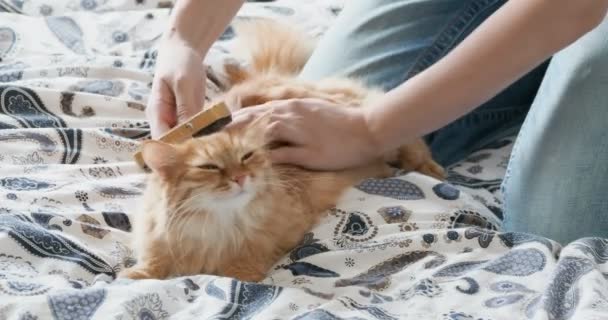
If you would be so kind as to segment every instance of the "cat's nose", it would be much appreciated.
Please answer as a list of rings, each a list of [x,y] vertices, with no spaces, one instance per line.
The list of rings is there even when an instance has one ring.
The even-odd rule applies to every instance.
[[[240,174],[242,175],[237,175],[233,176],[231,180],[235,182],[240,186],[243,187],[244,184],[246,180],[247,176],[248,175]]]

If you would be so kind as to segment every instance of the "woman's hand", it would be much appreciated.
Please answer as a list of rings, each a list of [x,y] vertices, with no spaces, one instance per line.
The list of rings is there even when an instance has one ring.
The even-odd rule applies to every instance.
[[[310,99],[294,99],[275,101],[259,106],[245,108],[234,113],[230,127],[242,127],[247,123],[269,112],[268,137],[270,141],[285,143],[278,148],[271,151],[272,161],[276,163],[288,163],[302,166],[309,169],[324,170],[334,170],[347,168],[366,163],[381,156],[381,149],[372,136],[367,126],[365,108],[352,108],[336,105],[322,100]]]
[[[146,109],[146,114],[150,123],[152,138],[157,138],[180,122],[184,121],[201,110],[204,100],[206,73],[203,64],[203,57],[194,49],[183,42],[176,40],[164,40],[160,48],[151,92]]]
[[[226,28],[244,2],[243,0],[225,0],[220,2],[209,0],[181,0],[176,2],[173,8],[167,29],[164,33],[159,51],[152,89],[147,105],[146,114],[151,127],[152,138],[157,138],[181,121],[185,120],[201,110],[204,100],[206,74],[203,64],[203,59],[212,45]]]

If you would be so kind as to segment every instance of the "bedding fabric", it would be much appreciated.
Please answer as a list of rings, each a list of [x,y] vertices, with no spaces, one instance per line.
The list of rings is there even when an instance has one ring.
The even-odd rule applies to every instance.
[[[382,180],[368,180],[348,192],[317,228],[307,235],[302,244],[281,260],[261,284],[243,283],[232,279],[203,275],[160,281],[113,280],[117,271],[135,262],[128,244],[131,219],[144,186],[144,175],[131,160],[140,141],[149,137],[144,111],[156,56],[155,46],[168,19],[171,1],[139,0],[3,0],[0,9],[0,319],[419,319],[608,319],[608,241],[600,239],[581,239],[563,248],[551,240],[527,234],[501,232],[500,188],[513,138],[500,139],[451,168],[449,182],[442,183],[414,172]],[[276,1],[247,2],[238,17],[267,17],[296,24],[316,36],[323,34],[345,1]],[[213,97],[223,90],[221,61],[231,58],[231,30],[227,30],[205,61],[211,67],[207,93]]]

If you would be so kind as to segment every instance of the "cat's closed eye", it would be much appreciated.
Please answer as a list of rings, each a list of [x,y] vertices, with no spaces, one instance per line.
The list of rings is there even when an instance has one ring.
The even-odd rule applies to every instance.
[[[252,151],[249,152],[242,156],[241,161],[241,162],[245,162],[246,161],[252,157],[254,152]]]
[[[197,166],[200,169],[205,170],[218,171],[222,169],[218,166],[214,164],[205,164]]]

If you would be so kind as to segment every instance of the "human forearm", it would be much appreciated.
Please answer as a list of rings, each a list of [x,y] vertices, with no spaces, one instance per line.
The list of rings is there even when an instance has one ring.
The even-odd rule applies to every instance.
[[[387,94],[370,109],[367,116],[370,129],[378,142],[382,140],[382,151],[391,149],[403,143],[405,139],[423,135],[441,127],[463,115],[492,97],[556,52],[596,26],[605,17],[608,0],[510,0],[447,56],[428,69]]]
[[[164,35],[164,40],[178,41],[183,42],[187,45],[195,49],[199,54],[203,56],[222,33],[243,4],[243,0],[225,0],[221,1],[207,0],[181,0],[177,1],[172,13],[169,27]]]
[[[146,111],[147,117],[150,123],[152,137],[156,139],[180,122],[184,121],[200,110],[205,96],[205,69],[202,63],[205,56],[212,45],[226,28],[242,4],[243,0],[226,0],[222,1],[204,0],[180,0],[176,2],[167,28],[158,46],[158,53],[151,92],[149,96]]]

